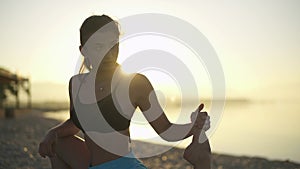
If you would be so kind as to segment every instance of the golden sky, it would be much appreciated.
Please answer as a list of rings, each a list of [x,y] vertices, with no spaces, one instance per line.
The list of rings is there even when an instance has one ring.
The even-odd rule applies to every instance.
[[[66,85],[69,79],[74,73],[75,65],[80,54],[78,49],[79,43],[79,28],[84,19],[93,14],[106,14],[116,19],[140,13],[160,13],[172,15],[185,20],[198,28],[212,44],[216,51],[223,67],[226,81],[227,95],[234,97],[254,97],[257,93],[264,92],[271,96],[280,97],[279,89],[283,89],[288,97],[295,96],[293,90],[299,91],[300,79],[300,70],[299,66],[300,60],[300,24],[299,20],[300,14],[300,1],[294,0],[279,0],[271,1],[249,0],[241,1],[237,0],[217,1],[192,0],[188,1],[170,0],[163,1],[157,0],[140,1],[136,0],[118,1],[114,0],[108,1],[95,0],[89,1],[44,1],[32,0],[28,1],[2,0],[0,4],[1,20],[0,44],[2,53],[0,66],[5,67],[14,72],[29,76],[34,83],[47,82],[57,83]],[[125,49],[121,47],[121,52]]]

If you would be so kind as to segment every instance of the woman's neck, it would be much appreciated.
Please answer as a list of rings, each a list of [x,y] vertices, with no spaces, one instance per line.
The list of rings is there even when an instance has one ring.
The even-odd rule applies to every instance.
[[[104,64],[100,64],[98,69],[93,68],[90,73],[98,79],[101,80],[107,80],[112,78],[115,72],[119,66],[119,64],[115,63],[106,63]]]

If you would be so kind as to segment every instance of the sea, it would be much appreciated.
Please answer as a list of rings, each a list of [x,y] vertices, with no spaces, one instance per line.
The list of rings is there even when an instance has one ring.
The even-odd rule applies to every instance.
[[[245,156],[266,158],[270,160],[287,160],[300,163],[300,100],[270,100],[260,101],[238,100],[225,101],[225,107],[218,112],[218,115],[210,114],[210,108],[207,108],[209,115],[218,118],[211,118],[211,129],[208,130],[208,135],[213,153],[217,153],[241,156]],[[190,144],[191,138],[178,142],[168,142],[161,139],[154,131],[146,120],[141,112],[137,110],[131,122],[130,131],[132,139],[137,140],[183,148]],[[190,114],[196,109],[195,105],[188,106],[183,109],[177,106],[164,107],[167,116],[171,122],[183,124],[190,122]],[[69,118],[69,111],[59,111],[57,112],[50,112],[44,113],[45,117],[60,120],[65,120]]]

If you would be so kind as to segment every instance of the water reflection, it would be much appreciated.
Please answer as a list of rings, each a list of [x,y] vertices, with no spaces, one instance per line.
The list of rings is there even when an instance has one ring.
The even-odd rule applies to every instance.
[[[300,148],[299,144],[300,140],[300,135],[298,131],[300,128],[299,118],[300,120],[300,110],[299,101],[295,100],[294,101],[270,102],[227,102],[225,108],[223,116],[216,131],[211,137],[211,142],[212,148],[215,152],[239,155],[261,156],[273,159],[290,160],[300,162]],[[134,116],[130,127],[131,133],[133,139],[144,140],[161,144],[170,144],[157,137],[156,133],[146,121],[141,113],[137,112]],[[166,109],[168,117],[173,121],[185,123],[189,120],[189,113],[185,116],[179,116],[179,112],[178,107],[171,108]],[[45,113],[45,117],[61,120],[65,120],[69,118],[69,113],[66,111],[60,111],[58,112],[49,112]],[[180,143],[171,143],[172,146],[184,147],[190,143],[190,138]],[[186,109],[193,111],[193,106]],[[167,112],[178,112],[172,114]]]

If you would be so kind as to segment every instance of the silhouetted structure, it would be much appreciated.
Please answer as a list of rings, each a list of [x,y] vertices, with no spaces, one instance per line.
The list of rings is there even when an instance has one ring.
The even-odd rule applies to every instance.
[[[30,87],[31,89],[30,80],[27,78],[26,78],[19,76],[16,74],[14,74],[7,70],[2,68],[0,68],[0,85],[4,88],[1,92],[4,92],[5,88],[4,86],[9,87],[12,94],[15,96],[16,100],[16,108],[18,108],[20,107],[20,103],[19,94],[20,90],[23,89],[27,95],[27,107],[30,108],[31,106],[31,92]],[[5,100],[0,99],[3,101]],[[1,93],[3,94],[5,93]]]

